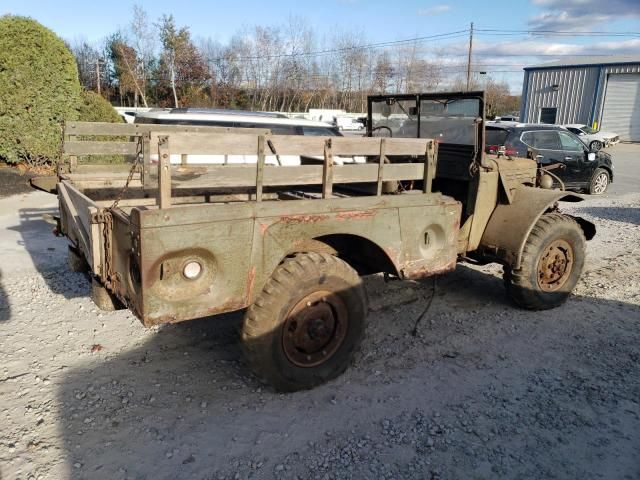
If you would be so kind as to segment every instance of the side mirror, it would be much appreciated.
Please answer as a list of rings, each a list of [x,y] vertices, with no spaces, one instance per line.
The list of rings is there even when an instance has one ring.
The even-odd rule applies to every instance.
[[[588,161],[595,161],[596,159],[596,153],[594,152],[589,152],[587,156]]]
[[[382,106],[381,111],[382,116],[386,118],[390,117],[391,113],[391,109],[390,105],[386,104]]]

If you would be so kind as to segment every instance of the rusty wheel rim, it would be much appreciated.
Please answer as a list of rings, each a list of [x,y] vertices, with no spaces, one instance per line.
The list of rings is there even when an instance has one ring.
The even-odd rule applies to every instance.
[[[559,290],[567,281],[571,273],[574,260],[572,247],[567,241],[559,239],[554,241],[547,246],[538,263],[537,275],[539,287],[543,290],[549,292]]]
[[[286,317],[283,327],[283,346],[284,352],[289,361],[298,366],[305,368],[318,366],[331,358],[342,344],[346,336],[348,321],[347,307],[338,295],[328,291],[317,291],[305,297],[294,306]]]

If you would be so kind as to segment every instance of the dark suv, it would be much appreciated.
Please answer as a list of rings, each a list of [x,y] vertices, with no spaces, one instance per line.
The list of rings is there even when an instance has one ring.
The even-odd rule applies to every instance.
[[[585,190],[591,194],[603,194],[613,179],[613,167],[610,155],[601,151],[597,152],[590,152],[588,147],[574,134],[559,126],[548,125],[504,124],[488,122],[486,127],[485,144],[487,153],[497,153],[503,146],[505,155],[534,158],[541,167],[549,167],[556,164],[560,164],[559,168],[553,168],[550,172],[560,178],[567,189],[576,190]]]

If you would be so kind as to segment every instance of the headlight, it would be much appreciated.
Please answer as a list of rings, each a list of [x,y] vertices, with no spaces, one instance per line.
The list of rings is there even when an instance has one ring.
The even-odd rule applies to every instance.
[[[195,261],[189,261],[184,265],[183,269],[183,273],[184,277],[190,280],[197,279],[200,275],[202,271],[202,266],[199,262]]]

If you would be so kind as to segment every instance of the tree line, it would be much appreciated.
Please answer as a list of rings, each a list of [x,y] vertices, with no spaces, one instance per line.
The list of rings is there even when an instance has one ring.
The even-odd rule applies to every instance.
[[[173,15],[163,15],[154,22],[141,6],[134,6],[129,25],[96,44],[78,40],[70,46],[77,61],[80,81],[86,90],[95,90],[116,105],[132,106],[237,108],[270,111],[306,111],[310,108],[336,108],[354,112],[366,111],[366,97],[373,94],[426,92],[446,89],[463,90],[467,80],[461,76],[465,65],[455,68],[435,49],[426,57],[423,43],[417,41],[381,49],[367,46],[365,35],[359,32],[336,33],[332,38],[320,40],[310,25],[301,18],[291,17],[280,26],[243,27],[226,44],[207,38],[194,39],[188,27],[177,25]],[[491,115],[518,109],[519,99],[509,94],[509,86],[486,77],[482,86],[486,91]],[[471,84],[479,86],[479,79],[474,77]]]

